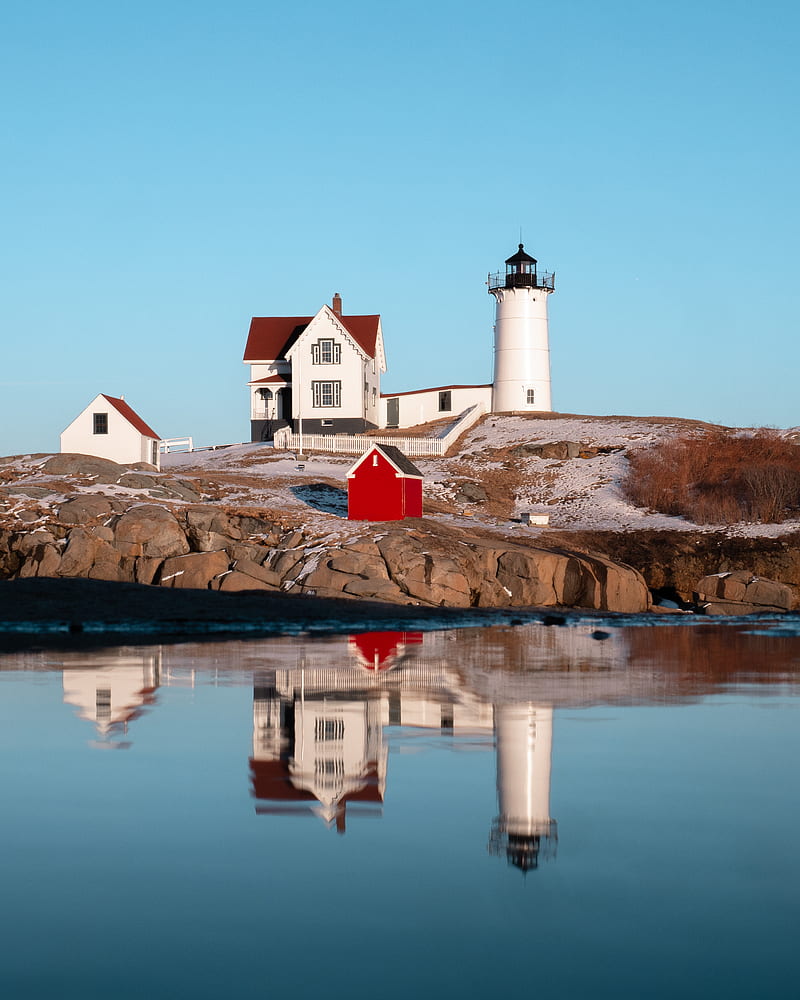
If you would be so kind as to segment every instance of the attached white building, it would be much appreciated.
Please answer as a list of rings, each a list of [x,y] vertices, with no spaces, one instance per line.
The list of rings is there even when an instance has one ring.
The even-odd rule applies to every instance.
[[[354,433],[377,428],[380,418],[380,375],[387,370],[379,315],[348,316],[342,315],[342,301],[337,292],[331,307],[324,305],[313,317],[256,317],[252,319],[243,361],[250,366],[251,441],[270,440],[277,429],[289,425],[297,432],[301,421],[303,431],[310,433]]]
[[[60,435],[60,449],[62,453],[73,453],[97,456],[123,464],[148,463],[160,469],[159,436],[123,399],[99,394],[70,424]]]

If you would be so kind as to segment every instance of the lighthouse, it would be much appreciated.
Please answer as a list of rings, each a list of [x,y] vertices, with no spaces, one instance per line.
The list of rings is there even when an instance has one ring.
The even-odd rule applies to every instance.
[[[540,860],[554,858],[556,850],[557,825],[550,815],[550,787],[553,707],[521,703],[495,705],[495,729],[497,752],[497,783],[499,815],[494,821],[489,843],[489,852],[494,855],[505,855],[509,863],[525,872],[538,867]]]
[[[527,411],[551,411],[551,394],[547,299],[554,288],[555,274],[538,271],[537,260],[526,252],[521,242],[517,252],[505,261],[505,273],[488,274],[488,291],[495,299],[494,352],[494,371],[492,393],[492,412]]]

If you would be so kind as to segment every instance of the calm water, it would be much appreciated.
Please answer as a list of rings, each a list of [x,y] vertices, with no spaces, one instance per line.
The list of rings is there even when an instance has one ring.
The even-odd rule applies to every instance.
[[[11,998],[375,996],[772,997],[796,996],[800,809],[800,630],[793,625],[598,627],[596,623],[563,628],[542,626],[140,647],[61,653],[46,651],[0,655],[0,845],[4,866],[0,912],[0,995]]]

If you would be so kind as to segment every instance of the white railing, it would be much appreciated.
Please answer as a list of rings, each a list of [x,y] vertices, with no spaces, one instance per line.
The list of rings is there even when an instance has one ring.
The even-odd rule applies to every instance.
[[[373,444],[382,444],[395,446],[408,456],[442,456],[461,434],[480,419],[486,411],[483,403],[477,403],[464,412],[446,434],[441,437],[404,437],[392,435],[366,434],[357,436],[341,434],[302,434],[302,450],[346,454],[361,454]],[[279,450],[301,451],[301,436],[284,427],[274,433],[274,447]]]
[[[159,442],[159,446],[161,454],[167,454],[175,452],[194,452],[193,439],[190,435],[189,437],[184,437],[168,439],[163,439]]]

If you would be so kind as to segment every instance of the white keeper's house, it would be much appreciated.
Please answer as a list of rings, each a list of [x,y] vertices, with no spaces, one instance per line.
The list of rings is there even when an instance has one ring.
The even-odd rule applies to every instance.
[[[387,369],[380,315],[342,315],[342,298],[336,292],[330,307],[325,305],[312,317],[253,317],[243,359],[250,368],[251,441],[270,441],[277,429],[288,426],[309,433],[355,433],[386,427],[409,427],[461,412],[478,403],[489,413],[551,411],[548,317],[548,296],[554,289],[555,274],[538,271],[538,263],[519,243],[518,251],[505,261],[505,271],[488,275],[487,287],[495,302],[493,382],[488,384],[439,386],[396,393],[381,393],[380,377]]]

